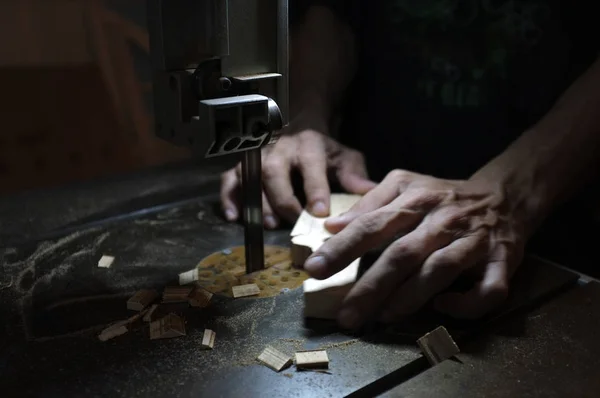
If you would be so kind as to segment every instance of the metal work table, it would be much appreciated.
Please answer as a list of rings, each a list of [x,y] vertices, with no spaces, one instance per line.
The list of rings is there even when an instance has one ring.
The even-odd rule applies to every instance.
[[[571,377],[583,397],[599,388],[593,359],[600,355],[600,347],[594,339],[600,330],[599,293],[593,285],[577,286],[578,275],[533,258],[528,260],[504,316],[471,324],[451,322],[426,312],[405,324],[385,329],[373,328],[356,336],[347,335],[329,323],[304,324],[301,314],[302,301],[300,288],[273,298],[234,300],[217,296],[205,311],[176,305],[172,310],[184,314],[187,321],[187,336],[170,340],[150,341],[144,328],[103,343],[96,336],[106,324],[128,317],[124,303],[133,291],[150,286],[159,289],[176,282],[178,273],[193,268],[201,258],[217,250],[242,244],[242,226],[223,223],[217,211],[218,166],[203,174],[188,166],[162,169],[122,178],[0,200],[2,227],[0,251],[0,315],[3,324],[0,333],[0,389],[2,396],[86,396],[90,397],[141,396],[346,396],[368,396],[388,390],[388,396],[516,396],[551,396],[550,392],[566,392],[566,377]],[[290,353],[301,348],[326,347],[331,358],[330,374],[296,371],[293,367],[278,374],[254,361],[267,343]],[[447,325],[463,350],[458,362],[448,361],[430,370],[414,344],[416,338],[441,323]],[[214,351],[199,349],[204,327],[215,330],[217,337]],[[288,229],[267,233],[265,239],[268,244],[288,244]],[[111,269],[97,269],[97,261],[102,254],[113,254],[117,258]],[[495,333],[513,326],[526,326],[525,331],[512,329],[513,337],[499,337]],[[35,219],[23,219],[22,214],[35,214]]]

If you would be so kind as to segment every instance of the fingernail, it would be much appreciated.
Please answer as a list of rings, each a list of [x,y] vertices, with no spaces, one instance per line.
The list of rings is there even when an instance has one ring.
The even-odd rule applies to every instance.
[[[313,256],[315,257],[311,257],[305,262],[304,267],[305,270],[310,273],[314,273],[318,272],[327,265],[324,257],[320,256]]]
[[[264,222],[267,227],[268,228],[272,229],[277,227],[277,221],[274,217],[269,215],[264,218]]]
[[[228,210],[225,210],[225,216],[228,221],[233,221],[237,218],[237,214],[234,210],[230,209],[226,209]]]
[[[343,328],[350,329],[354,329],[358,326],[359,322],[360,316],[357,311],[350,308],[346,308],[341,310],[338,317],[338,321]]]
[[[312,207],[312,212],[316,215],[324,215],[328,213],[328,210],[324,202],[321,201],[315,202]]]

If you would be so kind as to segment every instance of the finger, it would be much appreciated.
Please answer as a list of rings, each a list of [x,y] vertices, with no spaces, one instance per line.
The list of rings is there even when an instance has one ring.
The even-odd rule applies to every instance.
[[[340,165],[336,176],[342,188],[350,193],[363,195],[375,188],[377,184],[368,178],[368,173],[363,156],[359,153],[352,152]]]
[[[434,305],[437,310],[457,318],[466,319],[477,319],[488,313],[506,300],[509,290],[508,285],[510,274],[509,254],[505,252],[487,264],[482,280],[476,283],[474,287],[465,293],[457,293],[455,292],[443,294],[435,299]]]
[[[423,218],[423,213],[407,210],[402,205],[401,196],[397,202],[360,216],[353,221],[345,228],[327,240],[316,252],[312,254],[304,265],[304,269],[313,277],[321,279],[326,278],[338,272],[371,249],[391,240],[396,236],[399,231],[406,230],[419,224]]]
[[[433,233],[430,229],[418,228],[412,232],[396,241],[385,250],[380,257],[365,273],[356,283],[344,300],[338,319],[342,326],[351,329],[359,327],[367,320],[377,315],[377,310],[383,306],[395,289],[414,273],[431,253],[448,244],[452,241],[452,236],[444,233]]]
[[[448,245],[432,253],[426,260],[418,272],[414,274],[401,286],[393,293],[381,317],[382,321],[388,323],[415,312],[428,302],[432,297],[450,286],[453,282],[463,271],[476,265],[486,254],[488,243],[487,234],[479,233],[473,235],[469,235],[454,241]]]
[[[275,213],[272,208],[264,191],[262,195],[263,213],[263,220],[264,224],[267,229],[274,229],[278,227],[279,223],[279,219]]]
[[[240,181],[237,176],[235,169],[231,169],[222,174],[221,179],[220,195],[222,208],[226,219],[231,222],[235,221],[239,218],[240,206]]]
[[[275,213],[290,222],[293,222],[301,212],[302,208],[299,201],[294,195],[290,174],[290,163],[280,157],[270,156],[266,158],[263,170],[263,187],[267,197],[268,201]]]
[[[327,162],[325,150],[322,148],[316,148],[309,150],[299,156],[299,169],[302,175],[307,202],[307,210],[317,217],[325,217],[329,215],[330,207],[330,189],[327,174]]]

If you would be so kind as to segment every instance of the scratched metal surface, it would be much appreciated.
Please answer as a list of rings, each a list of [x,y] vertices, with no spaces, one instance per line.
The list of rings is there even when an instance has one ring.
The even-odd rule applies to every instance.
[[[360,340],[342,333],[330,324],[304,325],[301,316],[301,294],[299,290],[268,299],[249,299],[234,301],[218,297],[208,311],[197,311],[175,306],[172,310],[184,314],[188,322],[188,336],[172,340],[149,341],[146,330],[139,330],[105,343],[98,342],[96,335],[107,324],[129,316],[124,304],[131,292],[144,287],[161,288],[176,281],[178,273],[190,269],[202,258],[213,251],[241,244],[243,234],[240,226],[225,224],[218,215],[215,191],[207,188],[205,197],[194,202],[135,219],[70,233],[55,240],[0,250],[3,284],[12,281],[12,286],[0,288],[0,317],[3,321],[0,330],[0,390],[11,396],[153,396],[201,396],[209,392],[214,396],[265,396],[265,391],[274,396],[342,396],[373,382],[419,357],[414,344],[415,338],[441,323],[448,322],[456,336],[478,328],[478,324],[454,324],[428,313],[399,327],[363,334]],[[302,348],[327,347],[332,363],[329,374],[290,370],[276,373],[256,363],[255,358],[268,343],[290,353]],[[519,305],[556,290],[574,280],[571,275],[534,259],[527,262],[521,288],[510,305]],[[217,342],[213,351],[200,351],[201,333],[206,326],[217,332]],[[102,254],[114,254],[118,258],[110,270],[96,268],[97,261]],[[266,243],[286,244],[289,231],[283,230],[267,234]]]
[[[495,332],[464,345],[462,353],[458,355],[459,362],[447,361],[427,371],[385,394],[386,397],[485,397],[494,398],[517,397],[565,397],[598,398],[600,389],[600,368],[598,360],[600,349],[600,284],[594,282],[570,291],[525,316],[514,319]]]

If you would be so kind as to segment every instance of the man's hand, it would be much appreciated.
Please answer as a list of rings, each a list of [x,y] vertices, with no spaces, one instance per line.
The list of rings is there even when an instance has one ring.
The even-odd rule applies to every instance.
[[[305,130],[295,134],[283,135],[277,143],[263,151],[263,214],[265,226],[269,228],[275,228],[279,225],[280,217],[292,223],[298,216],[302,209],[300,202],[294,194],[291,179],[291,172],[297,170],[302,175],[307,202],[307,208],[313,215],[323,217],[329,215],[330,195],[328,175],[332,174],[344,189],[350,193],[363,194],[373,188],[376,184],[369,180],[362,154],[344,146],[325,135],[312,130]],[[240,214],[240,165],[222,174],[221,201],[226,218],[230,221],[236,221]]]
[[[305,262],[304,269],[316,278],[323,279],[333,275],[370,250],[386,242],[393,241],[365,274],[360,278],[344,300],[339,316],[340,323],[346,328],[356,328],[372,318],[385,322],[391,322],[416,311],[431,299],[438,310],[460,318],[478,318],[504,301],[507,295],[509,280],[522,259],[525,237],[523,224],[503,189],[488,182],[444,180],[395,169],[377,187],[369,192],[349,212],[326,221],[326,227],[336,234],[326,242]],[[478,281],[472,289],[465,293],[441,293],[461,274],[468,270],[479,275]]]

